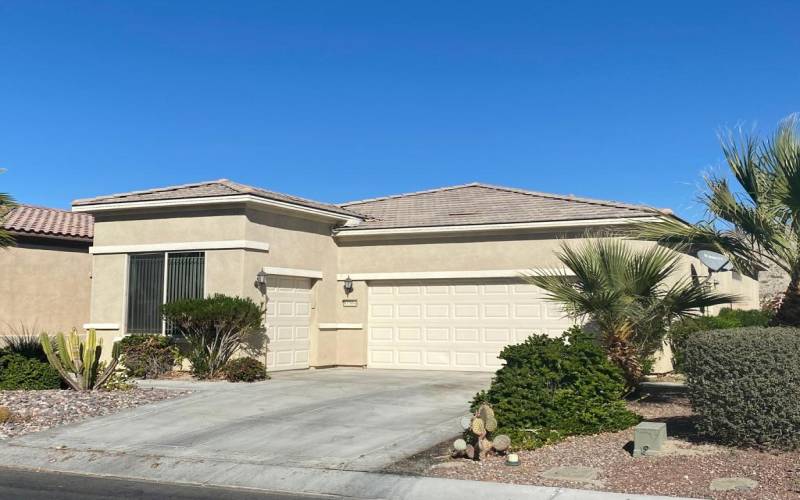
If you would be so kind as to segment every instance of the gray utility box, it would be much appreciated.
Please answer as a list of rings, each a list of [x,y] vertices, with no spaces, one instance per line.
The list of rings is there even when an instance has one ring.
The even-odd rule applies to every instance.
[[[635,427],[634,436],[634,446],[633,457],[651,456],[656,456],[661,453],[667,437],[666,424],[654,422],[642,422]]]

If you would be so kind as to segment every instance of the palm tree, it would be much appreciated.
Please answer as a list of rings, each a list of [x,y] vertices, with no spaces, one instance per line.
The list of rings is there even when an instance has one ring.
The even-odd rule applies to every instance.
[[[621,367],[630,386],[634,386],[642,376],[642,361],[653,355],[661,346],[668,325],[675,319],[696,314],[699,308],[734,302],[737,297],[712,291],[695,283],[688,276],[680,277],[682,254],[657,244],[641,250],[634,249],[629,243],[617,238],[590,239],[578,248],[563,242],[557,256],[566,269],[555,274],[536,274],[525,277],[529,282],[545,290],[546,298],[562,304],[568,317],[580,320],[588,320],[597,332],[611,360]]]
[[[4,218],[7,213],[16,205],[12,197],[6,193],[0,192],[0,222]],[[13,245],[14,241],[13,237],[6,231],[5,231],[0,224],[0,248],[4,248]],[[2,173],[4,169],[0,169],[0,173]]]
[[[800,326],[800,138],[797,127],[797,116],[793,115],[781,122],[772,137],[763,140],[757,134],[742,134],[737,138],[731,133],[721,141],[725,161],[737,185],[733,188],[726,177],[710,176],[706,178],[707,191],[699,198],[709,212],[707,219],[693,226],[674,220],[648,226],[640,226],[635,229],[636,236],[645,239],[654,239],[665,243],[710,248],[726,255],[738,270],[754,277],[762,267],[773,264],[787,273],[790,281],[773,321],[775,325]]]

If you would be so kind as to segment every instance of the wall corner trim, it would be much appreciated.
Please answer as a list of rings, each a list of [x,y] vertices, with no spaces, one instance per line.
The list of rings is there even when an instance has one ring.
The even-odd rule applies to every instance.
[[[298,277],[303,277],[315,279],[322,279],[323,275],[322,271],[303,269],[276,267],[263,267],[263,271],[269,275],[291,276]]]
[[[528,275],[572,275],[571,270],[556,268],[534,268],[530,269],[509,269],[466,271],[451,271],[387,272],[353,273],[345,273],[337,274],[337,281],[344,281],[348,276],[355,281],[398,280],[452,279],[510,278],[522,278]]]
[[[82,325],[85,330],[93,329],[96,330],[120,330],[120,323],[86,323]]]
[[[149,244],[121,245],[93,246],[88,249],[91,254],[111,254],[166,251],[191,251],[208,250],[241,249],[263,251],[269,251],[270,245],[267,243],[249,240],[222,240],[216,241],[176,242],[168,242]]]
[[[363,329],[363,323],[318,323],[318,330],[356,330]]]

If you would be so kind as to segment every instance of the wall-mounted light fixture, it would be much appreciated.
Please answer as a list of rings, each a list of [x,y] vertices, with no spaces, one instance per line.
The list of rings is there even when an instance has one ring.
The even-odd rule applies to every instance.
[[[267,282],[268,274],[262,270],[257,273],[255,283],[256,288],[258,288],[262,293],[266,293]]]
[[[349,296],[349,294],[353,292],[353,281],[350,277],[349,274],[346,279],[344,281],[344,290],[345,294]]]

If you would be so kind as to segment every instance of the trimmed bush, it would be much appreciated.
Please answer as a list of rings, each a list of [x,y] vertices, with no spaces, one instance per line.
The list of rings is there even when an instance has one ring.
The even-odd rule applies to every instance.
[[[765,449],[800,449],[800,329],[751,327],[697,333],[687,338],[685,346],[685,368],[690,399],[698,420],[698,431],[704,436],[726,444]]]
[[[256,359],[247,357],[229,360],[225,367],[225,376],[228,381],[233,382],[253,382],[267,379],[268,377],[264,364]]]
[[[672,351],[674,371],[683,372],[685,344],[687,339],[696,332],[755,326],[767,327],[773,313],[761,310],[737,310],[725,308],[721,310],[717,316],[697,316],[677,321],[670,326],[667,338]]]
[[[498,356],[507,362],[496,374],[489,390],[477,394],[472,403],[473,411],[482,402],[488,402],[494,409],[498,423],[497,434],[508,434],[517,448],[533,448],[557,441],[571,435],[590,434],[625,429],[639,422],[638,416],[627,410],[623,397],[625,393],[625,380],[620,369],[608,360],[606,353],[597,343],[595,337],[578,327],[573,327],[560,337],[554,338],[542,335],[531,336],[523,343],[506,347]]]
[[[38,390],[57,389],[61,388],[61,378],[58,372],[48,362],[44,362],[34,358],[30,358],[14,353],[0,354],[0,390]]]
[[[232,297],[219,294],[207,298],[176,301],[162,306],[164,317],[173,324],[189,345],[188,359],[191,363],[194,375],[200,378],[211,378],[218,375],[231,357],[239,350],[244,348],[246,339],[250,338],[255,333],[263,334],[263,325],[264,309],[248,298]]]
[[[156,335],[130,335],[120,340],[120,349],[121,353],[120,360],[124,367],[128,376],[139,378],[156,378],[165,373],[171,371],[180,359],[180,354],[171,337]]]

